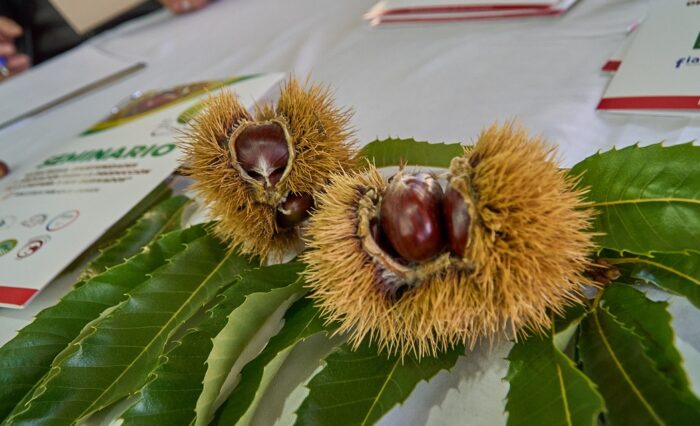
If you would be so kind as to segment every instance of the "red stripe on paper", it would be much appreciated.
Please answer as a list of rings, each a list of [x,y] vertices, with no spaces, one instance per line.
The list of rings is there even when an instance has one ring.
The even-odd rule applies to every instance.
[[[444,22],[444,23],[465,21],[482,20],[491,20],[527,17],[552,16],[562,15],[563,11],[561,10],[548,10],[544,11],[526,12],[521,13],[507,14],[483,15],[470,16],[466,15],[451,17],[425,17],[387,18],[382,17],[373,19],[372,23],[376,25],[406,23],[421,23]]]
[[[611,60],[607,62],[606,62],[604,66],[602,68],[603,71],[610,72],[614,72],[618,70],[621,65],[621,61],[619,60]]]
[[[4,286],[0,286],[0,303],[20,306],[24,305],[39,291],[35,289]]]
[[[403,14],[434,14],[445,13],[468,12],[499,11],[542,9],[547,9],[553,6],[549,4],[531,4],[525,5],[511,4],[513,5],[504,4],[502,5],[454,5],[419,7],[411,7],[388,9],[380,11],[376,16],[405,15]]]
[[[671,110],[675,109],[684,110],[700,110],[700,96],[652,96],[648,97],[628,97],[606,98],[601,100],[597,108],[600,109],[667,109]]]

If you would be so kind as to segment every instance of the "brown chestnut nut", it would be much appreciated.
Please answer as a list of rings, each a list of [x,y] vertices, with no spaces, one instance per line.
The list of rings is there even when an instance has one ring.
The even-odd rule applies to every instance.
[[[370,231],[371,235],[378,247],[391,257],[397,260],[400,260],[400,256],[389,243],[380,226],[379,220],[377,218],[373,218],[370,222]]]
[[[242,169],[252,178],[262,183],[267,187],[274,187],[283,175],[289,159],[289,149],[284,129],[278,124],[274,122],[249,125],[238,134],[234,144],[237,161]]]
[[[381,202],[380,213],[380,222],[382,233],[396,252],[405,260],[415,262],[429,259],[439,254],[445,245],[445,241],[442,223],[441,204],[443,196],[443,192],[435,177],[427,173],[407,174],[400,172],[391,179]]]
[[[469,238],[470,216],[466,202],[460,193],[452,187],[448,185],[445,191],[445,195],[443,199],[443,208],[442,208],[450,252],[455,255],[461,258],[464,254]]]
[[[9,168],[7,164],[3,161],[0,160],[0,178],[2,178],[9,174]]]
[[[290,193],[282,204],[278,208],[276,215],[276,221],[278,226],[283,229],[291,228],[301,223],[308,218],[310,214],[310,210],[314,205],[313,197],[309,193],[297,194]]]

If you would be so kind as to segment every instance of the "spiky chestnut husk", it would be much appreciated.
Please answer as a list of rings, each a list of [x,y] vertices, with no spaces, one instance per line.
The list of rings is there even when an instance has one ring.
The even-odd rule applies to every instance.
[[[351,141],[352,132],[349,128],[350,111],[335,107],[330,93],[326,87],[315,85],[305,88],[297,81],[291,78],[281,89],[278,102],[256,105],[252,116],[232,93],[224,91],[208,99],[203,113],[198,116],[182,138],[185,155],[185,171],[194,179],[193,188],[210,209],[210,216],[218,221],[213,229],[217,235],[244,254],[258,256],[262,260],[278,261],[291,251],[299,251],[303,245],[299,227],[281,227],[275,219],[279,208],[289,194],[317,194],[332,174],[352,167],[354,151]],[[270,185],[247,174],[237,159],[236,148],[237,136],[262,125],[282,127],[288,148],[289,159],[281,177]]]
[[[474,147],[452,161],[448,178],[449,184],[467,200],[471,218],[468,242],[460,258],[447,250],[435,260],[415,265],[399,265],[369,238],[374,210],[386,188],[385,181],[376,169],[334,176],[325,194],[317,199],[317,208],[307,230],[309,251],[303,257],[308,264],[305,276],[314,298],[327,320],[339,322],[339,332],[348,332],[355,346],[365,339],[375,340],[380,348],[399,354],[433,355],[458,343],[474,345],[479,339],[509,337],[543,331],[551,326],[551,313],[561,313],[565,307],[579,301],[582,285],[591,283],[583,274],[589,264],[588,256],[593,249],[592,236],[587,232],[592,214],[583,201],[581,191],[575,189],[575,181],[556,165],[554,150],[538,138],[529,138],[523,130],[508,125],[504,127],[493,126],[482,133]],[[396,296],[388,290],[402,287],[406,292]]]

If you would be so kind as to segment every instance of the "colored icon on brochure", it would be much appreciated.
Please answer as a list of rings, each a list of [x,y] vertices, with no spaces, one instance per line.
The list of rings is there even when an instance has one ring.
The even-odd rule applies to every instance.
[[[0,218],[0,230],[8,229],[9,228],[15,223],[16,219],[14,216],[10,215],[9,216],[5,216]]]
[[[45,214],[36,214],[21,222],[22,226],[27,227],[32,227],[37,226],[43,224],[46,220],[48,216]]]
[[[47,224],[46,229],[47,231],[52,232],[58,231],[65,228],[77,220],[80,214],[79,210],[71,210],[64,212],[55,217]]]
[[[51,237],[48,235],[42,235],[31,239],[23,246],[19,250],[17,254],[17,259],[20,260],[28,257],[32,255],[41,249],[44,245],[50,241]]]
[[[0,257],[1,257],[10,252],[17,244],[17,240],[15,239],[6,239],[8,240],[0,241]]]

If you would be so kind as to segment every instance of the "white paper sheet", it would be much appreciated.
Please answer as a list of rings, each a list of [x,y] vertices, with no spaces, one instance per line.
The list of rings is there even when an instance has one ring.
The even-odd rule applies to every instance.
[[[144,63],[121,59],[104,53],[92,46],[82,46],[35,67],[0,84],[0,120],[0,128],[18,120],[44,110],[52,106],[99,87],[144,67]]]

